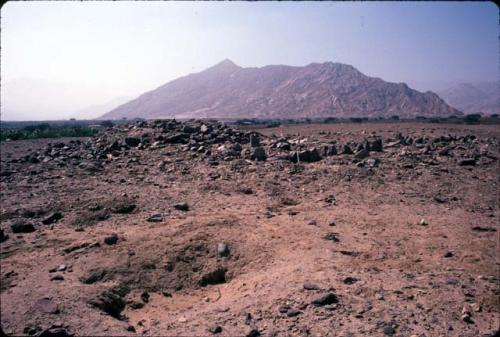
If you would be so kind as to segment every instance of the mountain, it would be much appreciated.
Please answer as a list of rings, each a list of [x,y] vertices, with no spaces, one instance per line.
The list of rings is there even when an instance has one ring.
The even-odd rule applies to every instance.
[[[132,118],[136,117],[151,118],[292,118],[317,117],[385,117],[396,115],[403,117],[460,115],[461,112],[449,106],[437,95],[431,92],[422,93],[412,89],[403,83],[390,83],[378,78],[368,77],[350,65],[329,62],[323,63],[312,63],[303,67],[272,65],[256,68],[241,68],[229,60],[225,60],[201,72],[181,77],[116,108],[100,118]]]
[[[450,105],[467,113],[476,113],[481,112],[487,114],[500,114],[500,82],[496,82],[468,83],[461,83],[439,91],[438,94]]]

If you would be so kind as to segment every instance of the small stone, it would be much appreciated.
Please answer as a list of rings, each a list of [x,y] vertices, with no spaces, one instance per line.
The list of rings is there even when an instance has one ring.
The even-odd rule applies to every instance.
[[[132,332],[136,332],[136,330],[134,326],[130,325],[127,327],[127,331]]]
[[[252,152],[251,157],[253,160],[261,161],[265,161],[267,158],[266,152],[265,151],[263,147],[259,146],[254,148],[253,148]]]
[[[476,160],[473,158],[466,158],[461,160],[457,163],[461,166],[475,166],[476,164]]]
[[[422,218],[419,223],[419,225],[423,226],[427,226],[428,224],[425,219]]]
[[[20,221],[18,221],[11,225],[11,229],[13,233],[28,233],[33,232],[35,231],[35,227],[31,223],[27,223]]]
[[[163,216],[160,214],[154,214],[150,216],[147,219],[148,222],[162,222],[163,220]]]
[[[303,288],[306,290],[318,290],[321,288],[317,285],[309,282],[307,282],[303,284]]]
[[[173,207],[177,210],[183,211],[187,211],[189,210],[189,206],[188,204],[184,202],[185,203],[179,203],[174,205]]]
[[[314,306],[323,306],[331,304],[338,303],[338,298],[335,294],[331,293],[326,293],[328,294],[323,294],[318,296],[314,298],[311,302]]]
[[[250,328],[248,332],[245,335],[245,337],[260,337],[261,335],[261,333],[255,328]]]
[[[376,299],[379,300],[384,300],[384,298],[383,294],[379,293],[376,293],[375,296]]]
[[[56,222],[61,219],[62,219],[63,216],[62,215],[60,212],[54,212],[49,216],[42,220],[42,223],[46,225],[48,225]]]
[[[285,314],[289,317],[294,317],[299,315],[300,313],[301,315],[301,311],[300,311],[296,309],[292,309],[290,310]]]
[[[344,284],[346,284],[350,285],[355,283],[359,280],[357,278],[353,277],[346,277],[343,281]]]
[[[104,239],[104,243],[108,245],[113,245],[117,243],[118,239],[118,235],[115,233],[114,233],[110,235],[105,237]]]
[[[217,254],[222,257],[226,257],[229,256],[230,252],[228,245],[225,243],[222,242],[217,244]]]
[[[475,323],[474,322],[472,318],[469,313],[464,313],[466,314],[461,315],[461,320],[469,324]]]
[[[222,327],[218,325],[214,325],[212,326],[208,329],[210,333],[217,334],[222,332]]]
[[[64,280],[64,277],[61,275],[55,275],[51,277],[50,280],[53,281],[60,281]]]
[[[322,237],[326,240],[337,242],[341,241],[338,239],[338,235],[337,233],[329,232],[327,233]]]
[[[187,318],[186,318],[182,316],[183,317],[181,317],[177,320],[182,323],[183,323],[187,322]]]
[[[383,330],[384,334],[388,336],[393,336],[395,333],[396,332],[393,326],[387,325],[386,325]]]
[[[454,256],[453,252],[449,251],[445,253],[444,256],[445,258],[449,258]]]
[[[148,292],[146,291],[145,291],[141,294],[141,298],[144,303],[148,303],[149,301],[150,296]]]
[[[59,313],[59,309],[56,303],[54,303],[51,299],[47,298],[43,298],[36,301],[33,307],[36,310],[44,313],[53,314],[57,314]]]

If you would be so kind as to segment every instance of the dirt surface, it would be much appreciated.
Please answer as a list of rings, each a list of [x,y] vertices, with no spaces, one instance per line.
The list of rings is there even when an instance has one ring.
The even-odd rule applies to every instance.
[[[387,124],[304,125],[258,130],[261,135],[204,122],[177,123],[164,121],[109,128],[100,138],[3,142],[1,146],[1,326],[5,333],[19,335],[100,335],[213,336],[473,336],[498,336],[500,283],[498,200],[500,129],[496,126],[469,126],[397,123]],[[347,144],[354,154],[341,154]]]

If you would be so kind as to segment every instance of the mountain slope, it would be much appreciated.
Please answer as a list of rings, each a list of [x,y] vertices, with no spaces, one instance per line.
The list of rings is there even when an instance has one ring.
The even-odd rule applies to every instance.
[[[106,114],[101,118],[131,118],[135,117],[154,118],[170,117],[185,118],[292,118],[315,117],[348,117],[352,116],[373,117],[398,115],[402,117],[458,115],[462,112],[448,106],[440,97],[431,92],[421,93],[410,88],[404,83],[391,83],[364,75],[352,66],[338,63],[327,62],[322,64],[314,63],[301,67],[275,65],[258,68],[242,68],[227,59],[220,63],[199,73],[188,75],[172,81],[129,102],[120,106]]]
[[[482,112],[488,114],[500,114],[500,82],[484,82],[475,84],[467,83],[462,83],[437,92],[450,105],[467,113],[473,113]]]

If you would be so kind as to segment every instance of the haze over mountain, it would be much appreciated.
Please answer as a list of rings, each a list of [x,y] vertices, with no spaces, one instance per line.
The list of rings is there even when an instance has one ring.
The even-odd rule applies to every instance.
[[[390,83],[378,78],[366,76],[351,65],[330,62],[310,64],[302,67],[278,65],[272,65],[259,68],[242,68],[229,60],[225,60],[201,72],[181,77],[142,95],[102,116],[102,118],[132,118],[136,117],[151,118],[292,118],[319,117],[387,117],[395,115],[402,117],[460,115],[461,112],[449,106],[437,94],[430,92],[422,93],[412,89],[403,83]]]
[[[436,92],[450,105],[466,113],[477,113],[479,112],[487,114],[500,114],[500,82],[467,83],[460,83]]]

